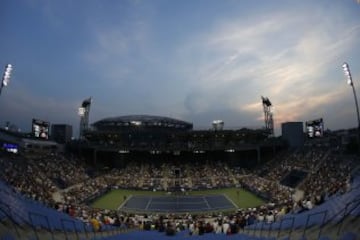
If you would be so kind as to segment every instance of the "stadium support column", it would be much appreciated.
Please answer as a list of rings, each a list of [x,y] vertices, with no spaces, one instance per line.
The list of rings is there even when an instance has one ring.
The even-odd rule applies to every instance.
[[[344,73],[347,78],[347,84],[352,87],[355,104],[356,109],[358,126],[357,129],[357,146],[359,154],[360,154],[360,119],[358,103],[357,97],[355,89],[353,82],[352,77],[348,63],[344,62],[342,66],[344,71]]]
[[[258,166],[261,162],[261,155],[260,146],[258,146],[256,147],[257,157],[257,164]]]
[[[263,107],[265,122],[265,128],[269,135],[270,136],[274,136],[274,128],[273,117],[272,104],[268,98],[266,97],[261,96]]]
[[[82,140],[84,139],[84,133],[89,127],[89,116],[92,99],[91,98],[86,99],[83,101],[81,106],[79,109],[78,113],[80,117],[80,122],[79,135],[79,139]]]
[[[95,167],[97,163],[97,149],[96,146],[93,150],[93,163]]]

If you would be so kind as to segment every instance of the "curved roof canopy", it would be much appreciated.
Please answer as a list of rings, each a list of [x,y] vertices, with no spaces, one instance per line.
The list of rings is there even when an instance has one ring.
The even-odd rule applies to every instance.
[[[142,126],[151,127],[160,127],[169,128],[188,129],[192,129],[193,124],[188,122],[167,117],[160,116],[146,115],[125,115],[127,116],[122,116],[105,118],[94,123],[93,126],[99,129],[103,127],[110,126],[117,127],[115,126],[122,127]]]

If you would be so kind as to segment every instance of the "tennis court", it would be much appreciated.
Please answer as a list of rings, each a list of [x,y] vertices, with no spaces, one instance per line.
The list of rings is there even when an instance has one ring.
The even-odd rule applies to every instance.
[[[117,209],[124,211],[152,212],[173,212],[177,213],[184,212],[197,212],[227,210],[232,209],[236,209],[237,207],[227,196],[223,195],[189,196],[157,196],[135,195],[136,196],[131,196]]]

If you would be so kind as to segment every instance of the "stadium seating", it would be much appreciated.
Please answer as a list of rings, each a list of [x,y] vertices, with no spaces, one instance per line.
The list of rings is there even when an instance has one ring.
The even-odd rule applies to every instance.
[[[202,235],[190,236],[188,231],[183,231],[178,233],[174,236],[168,236],[163,233],[155,231],[135,231],[127,233],[117,235],[110,237],[104,238],[104,240],[129,240],[127,239],[136,240],[166,240],[170,239],[175,240],[185,239],[198,240],[224,240],[222,239],[231,240],[276,240],[272,237],[256,237],[243,234],[228,235],[224,234],[216,234],[210,233]]]
[[[360,175],[354,179],[352,190],[342,195],[330,197],[326,202],[319,206],[310,210],[301,213],[295,214],[291,214],[285,215],[281,221],[275,222],[271,224],[257,223],[247,227],[249,229],[262,229],[266,230],[271,229],[275,230],[282,229],[295,229],[313,226],[314,225],[320,225],[326,223],[330,221],[335,223],[341,221],[343,216],[348,214],[356,216],[359,216],[360,202],[360,189],[359,185],[360,181]]]
[[[93,239],[142,239],[185,239],[213,239],[215,240],[228,239],[261,240],[276,239],[273,237],[260,237],[263,232],[267,231],[276,230],[282,231],[297,230],[301,231],[314,226],[321,226],[325,224],[339,224],[344,220],[344,216],[349,216],[360,217],[360,174],[357,172],[357,176],[353,178],[351,187],[348,191],[335,194],[327,198],[323,204],[316,206],[310,210],[295,214],[293,213],[282,216],[282,219],[269,224],[264,221],[253,224],[245,227],[245,233],[231,235],[208,233],[201,235],[194,235],[190,236],[187,230],[176,233],[175,236],[167,236],[163,233],[156,231],[140,231],[137,224],[132,231],[108,237],[98,236],[93,235]],[[65,233],[79,233],[94,232],[92,226],[70,216],[63,211],[47,207],[43,203],[34,200],[21,194],[6,182],[0,180],[0,220],[3,221],[9,219],[21,226],[27,226],[31,229],[46,229],[49,231],[59,231]],[[214,208],[223,206],[224,202],[219,202],[215,195],[206,198],[207,203],[215,207]],[[358,232],[345,232],[340,239],[347,240],[356,239]],[[13,235],[0,232],[0,239],[17,239]],[[102,232],[111,232],[116,227],[104,224],[102,227]],[[320,236],[319,240],[333,239],[328,236]],[[313,240],[313,238],[304,238],[304,240]],[[89,182],[96,182],[90,178]],[[260,235],[260,236],[249,236],[251,235]],[[99,185],[94,185],[95,188]],[[79,187],[80,191],[83,188]]]
[[[84,225],[83,222],[70,217],[69,215],[55,210],[47,207],[38,202],[29,199],[13,191],[13,189],[5,184],[4,182],[0,181],[0,209],[7,213],[11,218],[14,222],[20,225],[26,225],[38,228],[43,228],[53,230],[78,231],[78,232],[85,231],[92,231],[91,227]],[[0,216],[5,217],[4,212],[1,216],[1,213]]]
[[[190,236],[187,231],[180,232],[173,236],[167,236],[163,233],[155,231],[132,231],[134,232],[125,233],[103,238],[105,240],[129,240],[127,239],[136,240],[170,240],[168,239],[175,240],[185,239],[194,240],[227,240],[274,240],[278,238],[272,237],[268,237],[250,236],[246,234],[227,235],[223,234],[213,234],[213,233],[201,235],[194,236]],[[340,236],[339,240],[357,240],[357,235],[352,232],[347,232]],[[304,237],[296,238],[285,237],[280,240],[290,240],[294,239],[303,240],[315,240],[317,239]],[[325,236],[321,236],[318,240],[335,240],[335,238]]]
[[[355,240],[359,239],[356,237],[358,237],[355,233],[351,232],[347,232],[345,233],[341,236],[340,240]]]

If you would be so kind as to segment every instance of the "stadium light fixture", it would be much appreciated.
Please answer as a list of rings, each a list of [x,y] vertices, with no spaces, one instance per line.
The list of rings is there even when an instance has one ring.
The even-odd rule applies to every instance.
[[[5,69],[2,79],[0,90],[0,95],[4,86],[5,88],[9,83],[11,77],[12,69],[13,71],[13,66],[11,64],[7,64],[5,67]]]
[[[234,153],[235,151],[235,149],[226,149],[225,152],[230,153]]]
[[[350,68],[348,63],[344,62],[342,66],[344,73],[347,78],[347,84],[351,86],[353,91],[354,98],[357,115],[358,125],[358,146],[360,152],[360,120],[359,109],[358,104],[357,97],[351,73]]]
[[[353,85],[352,77],[351,74],[349,66],[346,62],[342,65],[344,72],[344,73],[347,78],[347,84],[351,86]]]
[[[143,124],[142,123],[141,121],[131,121],[131,124],[135,126],[139,126]]]
[[[129,153],[129,150],[124,149],[120,149],[118,152],[121,154],[125,154]]]
[[[81,107],[78,109],[78,115],[81,117],[85,115],[85,108]]]

